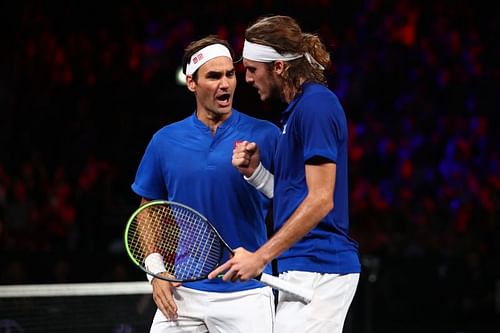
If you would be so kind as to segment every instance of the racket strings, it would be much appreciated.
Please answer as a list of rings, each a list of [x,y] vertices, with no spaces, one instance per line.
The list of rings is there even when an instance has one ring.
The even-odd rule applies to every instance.
[[[182,280],[189,279],[195,279],[207,275],[218,264],[221,248],[218,238],[208,224],[197,214],[186,209],[176,210],[176,219],[180,226],[181,232],[179,244],[178,254],[175,267],[176,276]]]
[[[174,276],[178,281],[195,280],[204,277],[218,265],[223,248],[219,238],[208,223],[196,213],[182,206],[172,205],[152,205],[137,213],[128,233],[128,240],[130,252],[138,262],[143,263],[146,257],[152,253],[160,253],[163,257],[164,265],[168,274]]]
[[[172,275],[175,271],[174,264],[177,247],[175,243],[162,241],[163,240],[174,239],[178,238],[179,233],[179,229],[172,217],[165,207],[153,205],[141,211],[135,216],[134,223],[131,224],[128,237],[130,250],[138,262],[143,263],[146,257],[152,253],[160,253],[163,257],[164,265],[167,272]]]

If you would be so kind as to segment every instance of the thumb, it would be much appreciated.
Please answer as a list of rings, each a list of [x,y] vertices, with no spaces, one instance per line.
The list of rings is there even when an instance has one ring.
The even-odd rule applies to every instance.
[[[252,153],[254,153],[257,149],[257,144],[254,142],[249,142],[246,146],[245,148],[247,152]]]

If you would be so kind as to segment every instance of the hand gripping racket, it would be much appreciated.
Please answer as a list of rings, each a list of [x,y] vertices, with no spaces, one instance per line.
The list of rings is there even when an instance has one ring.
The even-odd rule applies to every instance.
[[[205,279],[221,262],[225,250],[234,253],[217,231],[202,214],[191,208],[179,203],[159,200],[155,200],[147,203],[138,208],[130,217],[126,226],[124,237],[125,245],[128,255],[133,262],[148,274],[160,279],[172,282],[187,282]],[[273,288],[292,294],[308,304],[312,298],[312,290],[301,287],[268,274],[263,273],[255,279]],[[146,264],[147,260],[154,257],[154,265]],[[156,266],[155,270],[150,266]]]

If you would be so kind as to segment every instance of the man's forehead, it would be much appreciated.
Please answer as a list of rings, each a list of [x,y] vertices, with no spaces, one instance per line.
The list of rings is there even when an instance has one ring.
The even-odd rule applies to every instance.
[[[246,67],[258,67],[266,65],[264,64],[266,63],[255,61],[249,60],[245,58],[243,58],[243,65]]]
[[[210,60],[201,66],[199,70],[203,72],[219,72],[230,71],[234,69],[234,65],[231,58],[221,56]]]

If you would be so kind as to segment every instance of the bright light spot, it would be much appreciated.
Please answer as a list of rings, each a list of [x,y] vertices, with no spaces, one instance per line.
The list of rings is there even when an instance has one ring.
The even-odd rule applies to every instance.
[[[185,76],[182,70],[182,67],[178,67],[176,71],[176,83],[181,86],[185,86],[186,84],[185,80]]]

